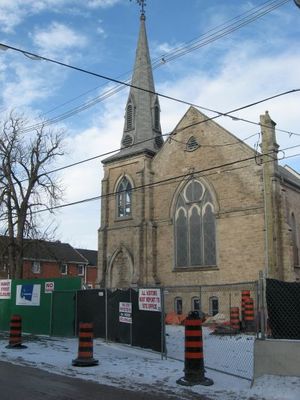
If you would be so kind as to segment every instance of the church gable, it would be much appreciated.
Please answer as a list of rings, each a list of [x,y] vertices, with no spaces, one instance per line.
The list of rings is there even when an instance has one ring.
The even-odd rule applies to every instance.
[[[169,156],[169,153],[174,151],[174,147],[176,147],[184,152],[191,152],[200,148],[205,149],[206,156],[207,155],[212,152],[230,161],[234,153],[235,158],[247,158],[255,155],[255,151],[249,146],[233,134],[228,131],[220,125],[195,108],[194,107],[190,107],[175,128],[163,147],[154,159],[154,164],[160,162],[160,159],[164,159]],[[224,150],[228,145],[228,149]]]

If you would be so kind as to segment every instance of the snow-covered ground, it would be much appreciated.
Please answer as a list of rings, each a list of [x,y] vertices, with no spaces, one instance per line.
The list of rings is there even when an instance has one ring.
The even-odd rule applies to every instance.
[[[105,342],[99,339],[94,340],[94,356],[99,362],[99,366],[81,368],[72,366],[72,359],[77,358],[78,344],[78,339],[39,337],[25,337],[23,341],[27,348],[21,350],[5,348],[8,343],[7,336],[0,335],[0,346],[1,360],[21,365],[27,365],[46,370],[51,372],[93,381],[108,385],[126,388],[130,390],[148,390],[173,394],[180,399],[196,399],[198,394],[206,395],[208,399],[237,400],[300,400],[300,378],[295,378],[265,376],[257,380],[252,388],[249,381],[207,369],[206,376],[214,380],[214,386],[206,387],[199,385],[191,387],[183,387],[177,384],[176,380],[183,376],[183,361],[179,360],[183,354],[182,343],[182,327],[168,327],[169,352],[178,359],[162,359],[160,354],[119,344]],[[210,362],[218,360],[218,356],[223,342],[219,341],[219,346],[215,347],[215,356]],[[213,338],[206,346],[213,346]],[[220,364],[224,363],[221,358]]]
[[[203,328],[203,340],[205,360],[205,366],[209,369],[214,369],[245,378],[251,381],[253,374],[253,351],[255,336],[253,335],[217,335],[212,335],[212,330],[208,328]],[[167,356],[173,358],[184,361],[184,326],[176,326],[167,326],[167,333],[166,337],[167,349]]]

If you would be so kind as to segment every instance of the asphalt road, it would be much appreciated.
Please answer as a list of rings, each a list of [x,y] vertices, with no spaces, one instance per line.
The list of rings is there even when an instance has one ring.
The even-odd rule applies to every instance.
[[[89,381],[49,373],[35,368],[24,366],[20,366],[0,361],[0,399],[5,400],[98,400],[182,400],[177,396],[149,393],[149,390],[145,391],[130,391],[99,384]]]

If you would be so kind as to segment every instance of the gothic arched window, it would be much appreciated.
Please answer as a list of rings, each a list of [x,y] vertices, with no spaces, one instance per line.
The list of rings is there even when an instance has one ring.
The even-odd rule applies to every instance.
[[[124,176],[118,185],[116,192],[117,192],[117,216],[120,217],[124,217],[129,216],[131,215],[132,207],[132,186],[128,179]]]
[[[176,267],[212,266],[216,264],[216,233],[214,208],[211,196],[206,187],[199,181],[193,179],[186,185],[178,196],[175,211],[175,217],[174,221],[175,229],[175,260]]]

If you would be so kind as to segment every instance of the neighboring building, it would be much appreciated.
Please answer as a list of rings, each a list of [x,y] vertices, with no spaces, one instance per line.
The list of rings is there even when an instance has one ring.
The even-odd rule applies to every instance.
[[[94,287],[96,279],[95,268],[93,265],[90,272],[90,261],[84,256],[82,252],[90,252],[87,250],[76,250],[70,245],[59,241],[49,242],[51,241],[24,239],[24,259],[22,275],[22,279],[45,278],[55,278],[73,276],[78,276],[82,278],[83,285],[87,287]],[[0,279],[8,278],[8,259],[7,255],[8,241],[8,237],[2,236],[0,238]]]
[[[85,268],[85,276],[84,280],[85,284],[85,287],[90,289],[95,288],[95,286],[97,279],[97,257],[98,253],[96,250],[78,249],[77,247],[76,251],[80,253],[87,261],[87,264]]]
[[[300,280],[299,251],[300,191],[300,175],[287,167],[279,166],[277,156],[278,148],[275,135],[275,124],[267,112],[260,117],[262,141],[260,154],[195,108],[190,107],[165,143],[161,136],[159,100],[155,93],[145,27],[145,15],[142,16],[132,83],[126,107],[124,128],[120,152],[104,160],[104,177],[102,182],[101,225],[99,232],[98,280],[102,287],[121,287],[151,285],[175,286],[196,285],[209,285],[253,281],[258,279],[259,271],[264,270],[267,276],[288,281]],[[198,308],[200,298],[190,297],[183,305],[181,296],[174,296],[173,300],[176,310],[186,311],[194,300],[193,307]],[[211,315],[217,312],[218,298],[212,295],[210,302]]]

